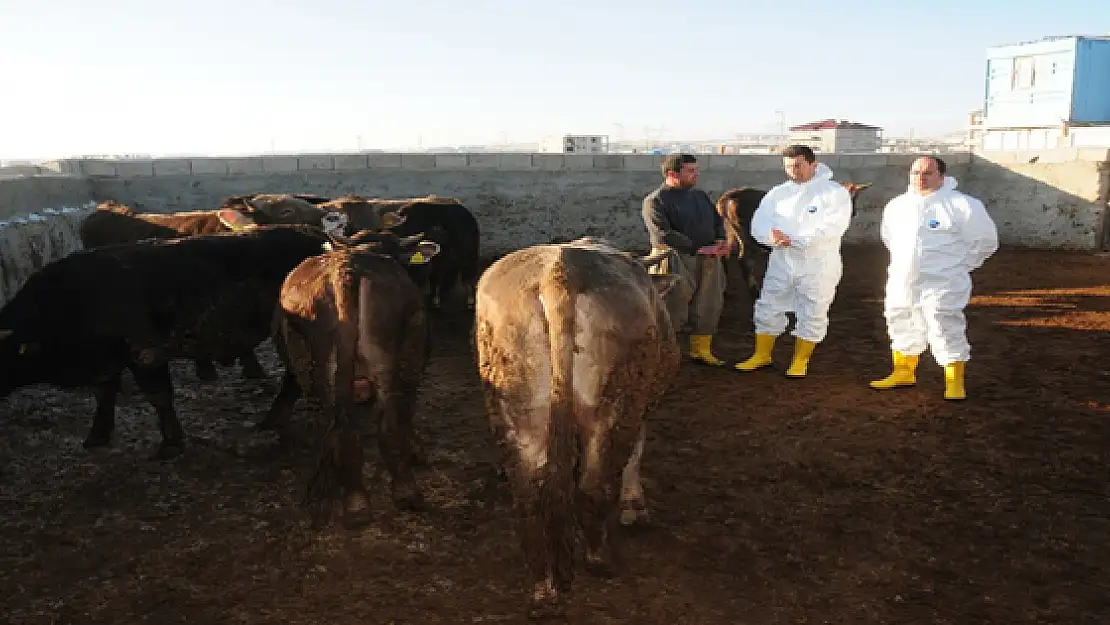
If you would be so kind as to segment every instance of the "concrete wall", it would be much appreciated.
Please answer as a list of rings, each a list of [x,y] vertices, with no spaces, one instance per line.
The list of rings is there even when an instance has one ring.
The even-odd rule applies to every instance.
[[[241,193],[294,191],[328,195],[350,193],[375,197],[399,197],[435,194],[459,197],[474,210],[483,230],[483,252],[496,253],[554,239],[600,234],[627,248],[644,248],[648,244],[640,215],[641,198],[660,183],[661,156],[612,154],[596,155],[546,153],[426,154],[374,153],[137,161],[69,160],[41,164],[36,170],[0,171],[0,220],[49,208],[76,210],[7,224],[0,233],[0,259],[4,264],[3,293],[11,293],[38,265],[77,246],[74,227],[78,209],[91,200],[115,199],[141,210],[166,212],[216,207],[223,198]],[[1110,156],[1106,149],[1068,149],[947,155],[950,173],[960,180],[960,189],[981,198],[997,223],[1003,245],[1098,250],[1110,240],[1107,201],[1110,191]],[[845,239],[850,243],[876,243],[879,218],[886,201],[905,190],[913,154],[827,155],[820,158],[833,169],[837,180],[874,184],[859,196],[859,211]],[[740,185],[767,188],[782,181],[781,159],[774,155],[699,155],[703,172],[700,185],[714,196]]]
[[[458,197],[475,211],[483,231],[483,250],[493,254],[540,242],[589,234],[608,236],[623,247],[644,248],[648,243],[640,215],[642,197],[660,183],[661,156],[608,154],[604,155],[491,153],[487,154],[399,154],[282,156],[230,159],[203,159],[164,161],[64,161],[50,166],[89,178],[95,199],[115,199],[143,211],[176,211],[215,207],[229,195],[262,191],[298,191],[330,196],[345,193],[382,197],[418,196],[431,193]],[[878,221],[884,202],[904,190],[912,155],[822,155],[839,180],[874,184],[860,195],[860,212],[846,238],[851,242],[876,242]],[[715,197],[727,189],[743,185],[767,188],[782,181],[781,158],[773,155],[700,155],[703,173],[699,184]],[[951,155],[951,168],[956,177],[966,175],[971,156],[966,154]]]
[[[81,177],[50,172],[44,175],[34,171],[28,176],[25,172],[27,168],[0,168],[0,220],[28,214],[50,207],[74,206],[84,204],[92,200],[92,188],[89,180]]]
[[[604,235],[629,248],[647,248],[647,236],[639,210],[645,194],[659,185],[661,156],[631,154],[491,154],[373,154],[361,157],[284,157],[181,163],[180,169],[159,168],[149,163],[81,163],[82,172],[99,172],[90,178],[94,195],[99,199],[111,198],[142,210],[171,211],[211,208],[230,195],[260,191],[297,191],[328,195],[348,193],[391,198],[432,193],[457,196],[474,210],[483,232],[483,251],[496,253],[516,249],[526,245],[587,234]],[[848,236],[853,242],[874,240],[881,203],[904,188],[911,157],[875,154],[824,157],[839,179],[875,183],[875,187],[864,191],[862,211]],[[780,158],[741,154],[700,156],[703,170],[700,186],[714,196],[740,185],[767,188],[783,180]],[[964,153],[952,166],[959,172],[966,170],[969,157]],[[183,174],[184,167],[216,172]]]
[[[78,231],[80,220],[95,208],[95,203],[89,202],[83,205],[61,206],[0,222],[0,306],[8,302],[31,276],[47,263],[67,255],[81,247]]]
[[[1003,243],[1016,246],[1084,250],[1100,250],[1110,244],[1110,221],[1108,207],[1110,196],[1110,151],[1104,148],[1060,149],[1005,152],[984,152],[976,154],[966,180],[959,187],[982,200],[995,221]]]

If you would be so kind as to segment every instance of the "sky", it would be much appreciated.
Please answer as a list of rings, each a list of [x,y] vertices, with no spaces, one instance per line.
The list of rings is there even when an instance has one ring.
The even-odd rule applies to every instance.
[[[1110,3],[1093,0],[933,0],[921,3],[874,0],[783,2],[740,0],[247,0],[0,0],[0,159],[48,159],[87,154],[216,155],[388,149],[548,140],[567,134],[607,134],[614,140],[727,138],[738,133],[777,131],[780,111],[787,126],[825,118],[840,118],[882,126],[887,136],[929,136],[962,130],[969,111],[981,107],[987,47],[1055,35],[1110,34]]]

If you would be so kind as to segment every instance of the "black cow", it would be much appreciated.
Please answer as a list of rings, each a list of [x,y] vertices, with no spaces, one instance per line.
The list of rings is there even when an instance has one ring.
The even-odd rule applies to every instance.
[[[299,194],[299,198],[329,210],[344,212],[350,218],[349,233],[384,228],[400,236],[409,236],[422,233],[427,240],[439,243],[441,252],[430,262],[428,280],[428,295],[431,308],[439,309],[443,300],[450,292],[457,281],[461,281],[465,289],[468,309],[473,309],[475,288],[479,274],[480,230],[477,220],[468,208],[458,199],[431,195],[423,197],[396,199],[365,198],[352,195],[331,199]],[[403,223],[391,225],[382,216],[394,211],[403,218]]]
[[[261,194],[225,201],[223,209],[172,213],[141,213],[115,201],[103,202],[80,223],[79,234],[85,249],[135,242],[148,238],[171,239],[230,231],[245,224],[269,225],[284,224],[301,224],[323,226],[322,220],[329,212],[291,194]],[[267,376],[252,350],[239,355],[243,377],[249,379],[261,379]],[[211,358],[199,354],[195,361],[195,371],[198,378],[204,380],[216,380],[218,375]]]
[[[309,257],[323,253],[328,237],[324,230],[307,226],[264,226],[245,231],[196,236],[173,240],[152,240],[79,251],[52,262],[33,275],[11,301],[0,310],[0,399],[25,384],[50,383],[65,388],[95,386],[97,403],[96,415],[84,447],[107,446],[114,428],[115,404],[122,370],[128,367],[142,392],[157,411],[162,439],[156,458],[169,458],[183,451],[183,431],[175,413],[168,360],[206,355],[219,359],[240,356],[268,338],[279,293],[288,273]]]

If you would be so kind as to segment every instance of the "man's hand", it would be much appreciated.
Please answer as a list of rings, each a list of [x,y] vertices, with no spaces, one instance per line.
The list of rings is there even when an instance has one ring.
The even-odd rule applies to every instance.
[[[773,245],[780,247],[789,247],[792,243],[790,238],[786,233],[774,227],[771,232],[771,236],[770,238]]]
[[[724,240],[717,240],[714,244],[697,249],[697,254],[718,257],[725,257],[729,254],[731,246]]]

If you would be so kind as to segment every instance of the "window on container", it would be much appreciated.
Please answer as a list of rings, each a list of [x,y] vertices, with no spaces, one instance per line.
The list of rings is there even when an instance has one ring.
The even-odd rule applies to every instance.
[[[1015,57],[1013,68],[1011,82],[1013,89],[1030,89],[1034,87],[1036,76],[1036,69],[1035,58],[1031,56]]]

